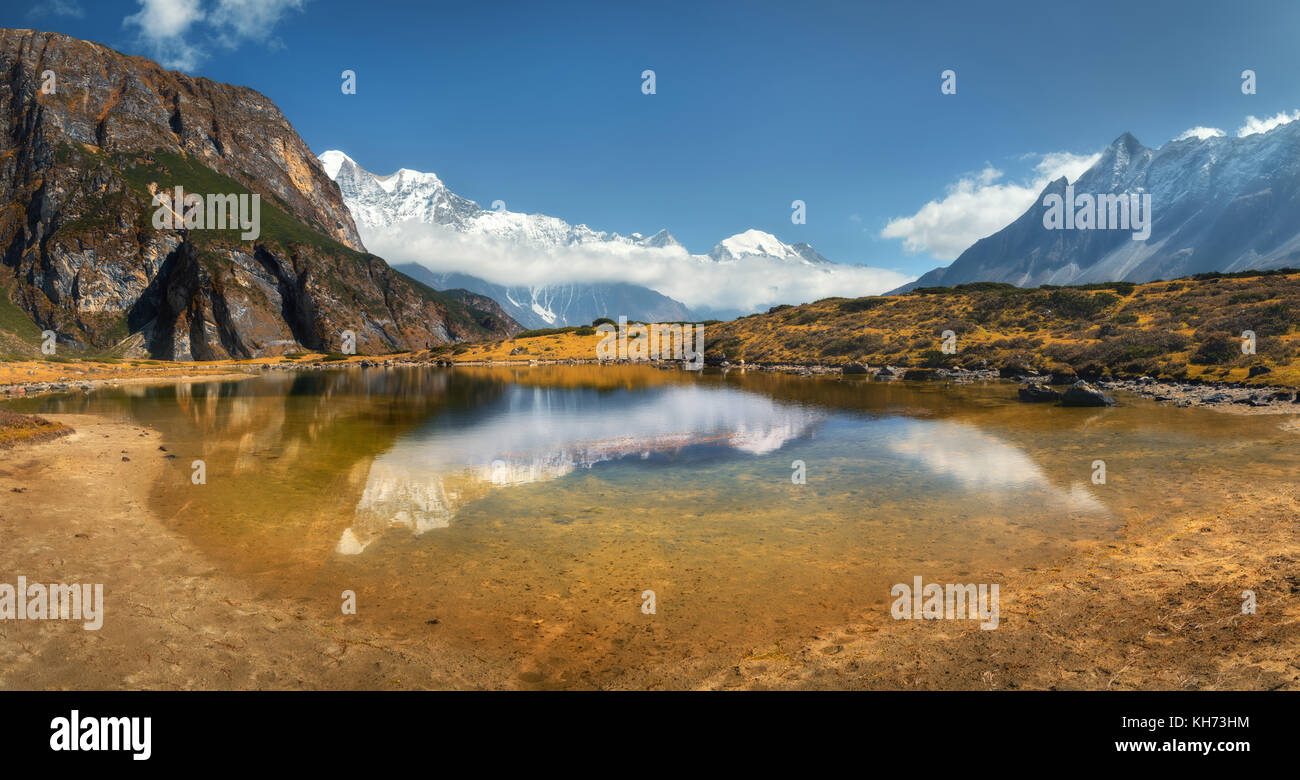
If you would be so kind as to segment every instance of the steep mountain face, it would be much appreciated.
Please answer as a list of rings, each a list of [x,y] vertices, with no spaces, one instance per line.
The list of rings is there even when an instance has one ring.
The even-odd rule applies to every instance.
[[[391,270],[380,258],[366,254],[341,194],[273,103],[255,91],[163,70],[155,63],[62,35],[24,30],[0,30],[0,252],[0,293],[68,347],[118,350],[168,359],[246,358],[300,349],[337,350],[352,331],[358,352],[379,352],[432,346],[462,339],[509,333],[517,324],[443,296]],[[195,196],[259,195],[259,235],[245,239],[241,230],[158,225],[154,193],[171,193],[177,185]]]
[[[933,270],[899,290],[982,281],[1006,282],[1022,286],[1119,281],[1141,282],[1205,272],[1269,269],[1300,265],[1300,225],[1294,216],[1300,212],[1300,122],[1292,122],[1268,132],[1241,137],[1186,138],[1152,150],[1126,132],[1112,143],[1097,162],[1071,185],[1077,207],[1080,194],[1150,195],[1152,215],[1149,238],[1135,241],[1131,229],[1049,229],[1044,227],[1045,197],[1067,195],[1065,178],[1052,182],[1024,215],[999,232],[972,245],[948,267]]]
[[[624,236],[569,223],[551,216],[485,209],[451,192],[435,174],[403,169],[385,177],[372,174],[340,151],[331,150],[319,155],[323,170],[338,183],[364,240],[375,244],[392,235],[399,224],[413,222],[439,226],[457,235],[472,237],[500,246],[519,247],[535,253],[578,248],[606,252],[616,257],[641,247],[662,250],[699,262],[726,264],[772,262],[823,269],[837,267],[806,243],[786,244],[770,234],[752,229],[719,242],[707,255],[693,256],[666,229],[649,236]],[[502,285],[474,276],[472,268],[420,273],[416,264],[402,264],[401,270],[439,289],[461,287],[494,298],[516,320],[530,328],[585,324],[598,317],[625,315],[642,321],[683,321],[708,316],[721,318],[735,316],[745,312],[693,308],[647,287],[625,283],[556,283],[540,285]]]

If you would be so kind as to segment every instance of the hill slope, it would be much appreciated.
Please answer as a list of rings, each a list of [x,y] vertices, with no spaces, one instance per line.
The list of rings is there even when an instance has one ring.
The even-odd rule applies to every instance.
[[[707,327],[705,352],[737,362],[843,365],[850,362],[913,367],[1022,368],[1088,377],[1132,375],[1217,381],[1244,381],[1254,371],[1261,381],[1300,386],[1300,271],[1220,275],[1138,285],[1123,282],[1082,287],[1018,288],[1009,284],[979,283],[951,288],[928,288],[902,295],[848,299],[828,299]],[[1256,354],[1243,354],[1241,333],[1247,329],[1256,333]],[[943,331],[956,334],[956,354],[943,354]]]

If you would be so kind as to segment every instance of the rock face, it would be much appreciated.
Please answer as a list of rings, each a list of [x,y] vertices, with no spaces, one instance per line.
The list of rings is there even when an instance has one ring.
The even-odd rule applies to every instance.
[[[1114,398],[1104,393],[1085,382],[1079,381],[1070,387],[1061,398],[1063,406],[1086,407],[1114,406],[1116,402]]]
[[[359,353],[405,350],[516,332],[519,326],[499,311],[486,311],[434,291],[392,270],[382,259],[366,253],[338,189],[272,101],[252,90],[166,71],[153,62],[59,34],[0,29],[0,222],[0,293],[24,310],[41,329],[55,330],[61,345],[177,359],[247,358],[302,349],[339,350],[351,330]],[[179,187],[195,195],[260,195],[260,233],[246,241],[239,230],[155,227],[153,194]]]

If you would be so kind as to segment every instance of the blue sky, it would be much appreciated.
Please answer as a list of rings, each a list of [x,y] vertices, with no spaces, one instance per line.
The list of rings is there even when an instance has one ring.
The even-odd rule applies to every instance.
[[[1233,135],[1249,115],[1267,117],[1300,108],[1300,4],[1292,2],[1095,2],[1084,5],[1035,2],[515,2],[461,3],[318,0],[44,0],[36,4],[8,0],[5,25],[54,30],[176,64],[197,75],[253,87],[274,99],[315,152],[337,147],[377,174],[405,167],[436,172],[455,192],[486,205],[499,198],[513,211],[540,212],[624,234],[668,228],[694,253],[748,227],[768,231],[788,242],[807,241],[833,261],[863,263],[915,275],[951,260],[953,236],[1015,204],[1054,166],[1041,155],[1096,153],[1125,130],[1154,148],[1194,126],[1218,127]],[[881,236],[891,220],[916,216],[932,200],[930,232],[906,221]],[[1242,95],[1240,73],[1247,67],[1257,72],[1258,94]],[[940,94],[940,71],[957,73],[957,95]],[[340,72],[357,71],[357,95],[342,95]],[[655,69],[657,94],[641,94],[641,72]],[[807,202],[807,224],[792,225],[790,203]]]

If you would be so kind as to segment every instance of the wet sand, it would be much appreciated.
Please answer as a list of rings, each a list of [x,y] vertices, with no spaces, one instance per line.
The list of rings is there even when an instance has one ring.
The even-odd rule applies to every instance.
[[[323,619],[308,605],[264,596],[210,564],[182,537],[170,531],[148,508],[149,489],[162,473],[167,453],[159,451],[161,437],[145,428],[82,415],[48,415],[76,429],[76,433],[53,442],[24,446],[0,454],[0,582],[15,584],[19,575],[44,583],[104,583],[105,617],[100,631],[85,631],[80,621],[7,620],[0,622],[0,689],[371,689],[503,687],[508,684],[477,662],[426,638],[355,631],[340,611],[338,620]]]
[[[846,624],[777,645],[735,648],[735,665],[720,672],[683,663],[672,670],[632,668],[605,687],[916,689],[1088,688],[1300,689],[1300,504],[1294,488],[1262,489],[1204,479],[1198,487],[1226,497],[1223,510],[1212,516],[1144,517],[1127,525],[1116,540],[1083,544],[1050,565],[1001,571],[1001,625],[983,632],[972,621],[894,621],[881,609]],[[149,491],[167,469],[158,434],[145,428],[84,415],[47,415],[76,429],[70,437],[0,452],[0,581],[13,583],[21,573],[30,581],[105,584],[106,617],[101,631],[86,631],[75,621],[0,621],[0,689],[383,689],[532,687],[525,675],[438,642],[435,624],[425,634],[328,615],[335,607],[272,596],[213,562],[150,510]],[[1242,590],[1256,592],[1257,614],[1241,615]]]
[[[704,685],[713,689],[1102,689],[1299,690],[1300,686],[1300,505],[1295,487],[1274,492],[1223,483],[1226,508],[1213,516],[1146,517],[1125,527],[1116,541],[1091,545],[1051,566],[1003,572],[999,628],[984,632],[971,620],[894,620],[885,612],[827,631],[801,644],[758,648],[725,673],[713,676]],[[1256,614],[1242,614],[1244,590],[1256,594]]]

